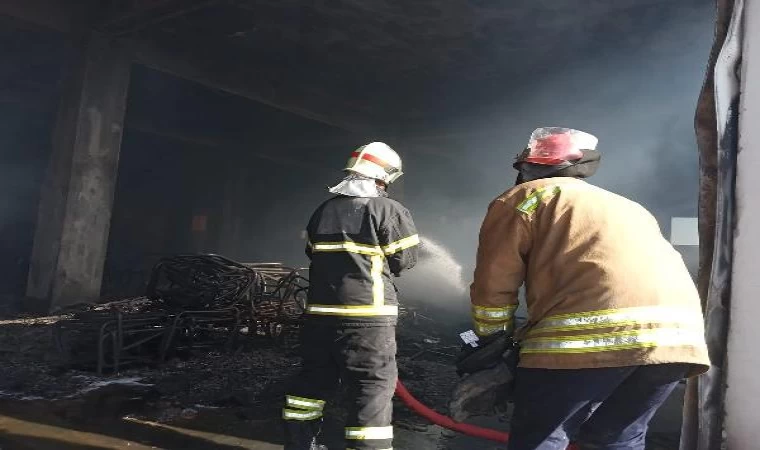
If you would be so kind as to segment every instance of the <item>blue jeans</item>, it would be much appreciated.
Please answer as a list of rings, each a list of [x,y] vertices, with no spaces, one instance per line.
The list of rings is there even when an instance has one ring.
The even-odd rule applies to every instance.
[[[689,369],[688,365],[678,364],[661,364],[656,365],[593,369],[559,370],[519,368],[517,372],[514,397],[515,404],[508,450],[564,450],[571,440],[579,444],[582,449],[627,450],[644,450],[648,423]]]

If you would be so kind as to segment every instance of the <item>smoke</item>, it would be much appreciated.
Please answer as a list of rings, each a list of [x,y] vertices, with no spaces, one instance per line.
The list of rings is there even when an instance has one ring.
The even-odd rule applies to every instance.
[[[465,278],[463,267],[444,246],[432,239],[423,237],[419,249],[419,262],[414,268],[403,273],[396,283],[403,303],[412,304],[420,304],[440,312],[453,313],[461,313],[466,312],[468,305],[468,284]],[[467,317],[463,313],[461,317]]]
[[[445,244],[464,267],[465,278],[470,278],[477,244],[478,229],[490,201],[513,185],[516,174],[511,165],[513,158],[525,145],[532,129],[541,126],[567,126],[591,132],[598,137],[602,159],[599,171],[589,182],[639,202],[654,214],[667,237],[671,216],[696,216],[698,189],[698,156],[693,128],[694,109],[701,85],[712,36],[713,16],[710,5],[685,1],[672,4],[668,14],[654,13],[655,20],[639,21],[628,37],[636,37],[636,44],[595,42],[568,58],[546,62],[541,54],[535,54],[536,61],[524,61],[526,67],[540,67],[527,82],[501,81],[500,87],[485,83],[478,86],[451,85],[446,91],[446,100],[457,97],[458,110],[439,126],[441,137],[421,142],[410,140],[406,148],[399,146],[407,161],[405,187],[406,201],[422,233]]]

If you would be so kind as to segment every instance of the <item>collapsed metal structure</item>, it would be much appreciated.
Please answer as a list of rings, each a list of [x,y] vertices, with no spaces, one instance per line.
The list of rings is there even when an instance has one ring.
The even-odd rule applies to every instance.
[[[303,269],[287,267],[278,263],[242,264],[217,255],[181,255],[162,259],[153,267],[145,296],[103,304],[79,306],[56,324],[54,331],[55,344],[69,365],[95,370],[100,374],[109,371],[116,372],[129,365],[159,363],[173,356],[196,350],[234,348],[241,336],[270,338],[280,343],[297,328],[305,308],[308,280]]]

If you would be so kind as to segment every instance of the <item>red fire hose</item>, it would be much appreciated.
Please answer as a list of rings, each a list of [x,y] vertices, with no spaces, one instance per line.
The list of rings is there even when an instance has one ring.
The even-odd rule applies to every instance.
[[[405,405],[417,414],[435,424],[451,430],[459,432],[469,436],[481,438],[502,443],[506,443],[509,437],[508,433],[464,423],[458,422],[431,409],[416,399],[412,395],[398,379],[395,393],[402,401]],[[569,450],[580,450],[577,446],[571,444],[566,448]]]

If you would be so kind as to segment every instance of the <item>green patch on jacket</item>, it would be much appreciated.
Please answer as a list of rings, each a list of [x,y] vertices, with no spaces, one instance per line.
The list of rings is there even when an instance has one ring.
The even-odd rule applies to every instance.
[[[537,209],[541,202],[541,201],[554,195],[560,192],[561,190],[560,186],[548,186],[537,190],[532,193],[517,205],[517,210],[525,214],[530,215]]]

